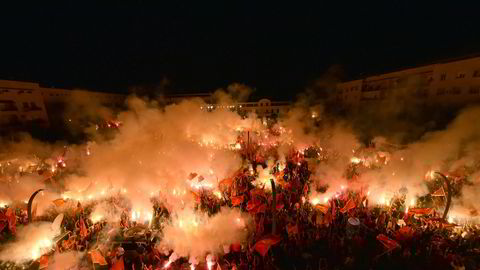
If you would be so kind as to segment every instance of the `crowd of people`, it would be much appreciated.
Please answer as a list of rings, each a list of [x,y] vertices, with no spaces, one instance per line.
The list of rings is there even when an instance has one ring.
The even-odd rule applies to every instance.
[[[83,205],[79,202],[64,213],[62,224],[63,234],[57,239],[49,252],[32,262],[20,265],[4,261],[1,267],[14,269],[37,268],[47,268],[52,254],[73,251],[83,252],[83,258],[75,265],[77,269],[257,269],[478,269],[480,265],[480,231],[477,224],[452,224],[443,219],[435,209],[423,208],[407,208],[404,195],[399,194],[387,205],[372,205],[369,201],[369,195],[363,190],[342,189],[326,202],[312,203],[309,199],[312,189],[308,162],[296,152],[288,158],[284,165],[277,164],[271,168],[272,179],[261,186],[254,184],[257,166],[267,167],[262,159],[251,159],[252,167],[239,170],[233,177],[220,181],[221,196],[216,195],[208,190],[201,190],[195,194],[197,201],[197,210],[214,216],[223,207],[239,208],[243,212],[249,213],[253,223],[252,230],[245,241],[221,247],[223,252],[205,255],[209,258],[197,262],[175,255],[173,251],[158,247],[158,242],[162,235],[162,224],[169,220],[169,211],[159,202],[154,200],[154,213],[151,222],[142,223],[132,219],[126,207],[116,222],[94,221],[89,218],[95,202]],[[15,238],[16,226],[29,224],[27,208],[6,206],[0,209],[0,241],[7,242]],[[58,212],[51,213],[47,211],[45,215],[34,217],[33,221],[52,221]],[[122,194],[104,200],[113,205],[122,205]]]

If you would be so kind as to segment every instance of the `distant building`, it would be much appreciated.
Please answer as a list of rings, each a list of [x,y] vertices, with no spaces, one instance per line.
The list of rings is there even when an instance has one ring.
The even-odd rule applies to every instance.
[[[63,121],[62,117],[65,109],[72,104],[73,99],[77,99],[81,97],[103,105],[108,107],[123,106],[126,95],[79,90],[52,88],[42,87],[37,83],[3,80],[0,80],[0,128],[3,130],[11,130],[34,126],[47,127],[53,125],[58,124],[58,121]]]
[[[13,81],[0,80],[0,129],[13,129],[20,128],[24,126],[38,125],[41,127],[47,127],[49,124],[48,116],[41,93],[38,89],[38,84],[34,83]]]
[[[369,104],[374,104],[379,101],[388,99],[401,98],[414,100],[420,104],[429,105],[456,106],[462,106],[474,103],[480,102],[480,57],[467,58],[447,60],[433,64],[410,68],[387,73],[370,76],[361,79],[343,82],[338,84],[333,98],[337,104],[340,104],[347,108],[357,108]]]

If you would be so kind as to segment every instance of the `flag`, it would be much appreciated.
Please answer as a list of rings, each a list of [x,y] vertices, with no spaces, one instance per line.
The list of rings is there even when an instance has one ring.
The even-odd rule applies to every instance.
[[[82,238],[86,238],[88,234],[88,230],[87,229],[84,221],[83,218],[80,218],[80,225],[79,223],[80,227],[80,235]]]
[[[8,208],[5,214],[6,217],[8,221],[9,230],[14,234],[16,233],[16,215],[12,208]]]
[[[124,263],[123,256],[119,258],[112,266],[111,270],[124,270]]]
[[[76,241],[72,238],[73,239],[63,240],[62,244],[63,248],[67,249],[67,250],[72,248],[75,242]]]
[[[232,205],[235,206],[240,205],[244,200],[244,196],[242,195],[238,196],[236,196],[232,197],[231,202],[232,200]]]
[[[0,234],[7,225],[7,222],[5,221],[0,221]]]
[[[335,219],[336,215],[336,205],[334,200],[332,198],[331,202],[332,206],[332,220]]]
[[[252,212],[256,212],[261,205],[263,204],[262,201],[259,200],[255,198],[252,198],[247,204],[247,211]]]
[[[287,232],[289,236],[292,236],[299,233],[298,229],[298,225],[297,224],[293,225],[289,224],[287,226]]]
[[[415,233],[415,232],[412,228],[408,226],[405,226],[396,231],[395,236],[396,240],[401,241],[406,241],[412,239]]]
[[[376,238],[380,241],[385,248],[390,251],[401,247],[396,241],[389,238],[383,234],[378,234]]]
[[[433,196],[444,196],[446,195],[443,187],[440,188],[430,195]]]
[[[188,177],[188,180],[193,180],[197,175],[197,173],[190,173]]]
[[[49,261],[49,259],[47,255],[44,255],[40,257],[39,261],[40,265],[39,264],[39,269],[43,269],[48,267]]]
[[[410,208],[408,212],[411,215],[428,215],[433,213],[433,209],[431,208]]]
[[[231,243],[230,249],[231,251],[236,252],[241,252],[241,244],[239,243],[233,243],[232,245]]]
[[[272,235],[262,239],[255,243],[254,248],[254,250],[261,254],[263,257],[267,254],[270,247],[280,242],[281,240],[282,239],[278,236]]]
[[[95,264],[104,265],[108,265],[108,264],[105,259],[102,255],[98,250],[93,250],[89,252],[90,255],[93,263]]]
[[[221,186],[230,187],[233,183],[233,179],[231,178],[227,178],[225,179],[224,179],[219,182],[219,186]]]
[[[355,201],[353,199],[349,199],[351,200],[348,200],[344,207],[340,210],[341,213],[345,213],[352,209],[356,207]]]
[[[63,205],[66,201],[64,199],[60,198],[61,199],[57,199],[52,202],[54,203],[56,207],[59,207]]]
[[[316,204],[315,207],[317,209],[324,214],[326,214],[329,208],[329,206],[327,205],[320,204]]]
[[[266,197],[266,195],[264,191],[264,189],[257,188],[253,188],[255,189],[250,190],[250,195],[253,197],[258,196],[262,197]]]
[[[190,191],[192,195],[193,195],[196,202],[199,203],[201,200],[200,196],[196,193],[192,191]]]

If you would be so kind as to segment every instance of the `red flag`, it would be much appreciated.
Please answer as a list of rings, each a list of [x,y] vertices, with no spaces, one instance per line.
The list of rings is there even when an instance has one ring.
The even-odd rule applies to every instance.
[[[332,198],[331,202],[332,206],[332,220],[335,219],[336,215],[336,205],[334,200]]]
[[[16,217],[15,212],[11,209],[13,208],[8,208],[5,214],[6,217],[8,221],[9,230],[14,234],[16,233]]]
[[[287,227],[287,232],[289,236],[292,236],[299,233],[298,229],[298,225],[297,224],[293,225],[294,224],[288,224]]]
[[[188,177],[188,180],[193,180],[197,175],[197,173],[190,173]]]
[[[263,212],[265,212],[266,208],[266,205],[261,201],[257,199],[252,199],[248,202],[247,207],[247,211],[254,213]]]
[[[437,190],[433,193],[432,192],[431,196],[444,196],[446,195],[443,187],[441,187],[441,188]]]
[[[251,190],[250,189],[250,194],[253,198],[255,196],[266,197],[264,190],[265,189],[255,188]]]
[[[86,238],[88,234],[88,230],[87,229],[84,221],[83,218],[80,218],[80,235],[82,238]]]
[[[324,214],[326,214],[329,208],[329,207],[330,206],[321,204],[317,204],[316,203],[315,208],[319,210]]]
[[[43,269],[48,267],[49,261],[49,259],[47,255],[44,255],[40,257],[39,262],[40,264],[39,269]]]
[[[426,215],[434,213],[432,208],[412,208],[407,212],[411,215],[416,215],[414,214],[421,215]]]
[[[390,251],[401,247],[396,241],[389,238],[383,234],[378,234],[376,238],[383,244],[386,249]]]
[[[263,234],[264,230],[264,218],[263,215],[257,223],[256,226],[256,235],[258,236]]]
[[[119,258],[112,266],[111,270],[124,270],[124,263],[123,256]]]
[[[345,213],[352,209],[356,207],[355,201],[353,199],[349,199],[351,200],[348,200],[344,207],[340,210],[341,213]]]
[[[220,186],[224,186],[228,188],[229,187],[233,184],[233,179],[231,178],[228,178],[224,179],[219,182],[219,186],[222,187]]]
[[[242,195],[238,196],[236,196],[232,197],[231,202],[232,200],[232,205],[234,206],[241,205],[239,204],[243,203],[244,199],[244,196]]]
[[[267,254],[270,247],[280,242],[281,240],[282,239],[278,236],[272,235],[270,236],[258,241],[254,246],[254,249],[264,257]]]
[[[241,244],[239,243],[233,243],[232,245],[231,243],[230,249],[231,251],[236,252],[240,252],[241,250]]]
[[[0,221],[0,234],[7,225],[7,222],[5,221]]]
[[[108,264],[102,254],[97,250],[93,250],[89,252],[91,256],[92,262],[95,264],[104,265],[108,265]]]
[[[61,199],[57,199],[52,202],[54,203],[56,207],[59,207],[63,205],[66,201],[64,199],[60,198]]]
[[[396,231],[395,236],[395,238],[399,241],[405,241],[409,240],[413,238],[415,232],[412,228],[408,226],[405,226]]]

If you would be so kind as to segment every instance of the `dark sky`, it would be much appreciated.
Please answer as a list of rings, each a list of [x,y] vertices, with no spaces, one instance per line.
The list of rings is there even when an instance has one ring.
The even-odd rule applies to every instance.
[[[181,92],[203,92],[225,86],[233,82],[245,83],[256,89],[256,96],[268,96],[274,99],[284,99],[293,97],[321,75],[332,65],[340,65],[346,78],[363,73],[377,72],[480,51],[480,24],[477,1],[438,1],[429,3],[405,1],[379,1],[385,4],[370,4],[366,1],[331,1],[312,4],[290,1],[286,4],[273,3],[260,5],[255,1],[237,1],[240,3],[209,4],[205,1],[199,1],[195,4],[172,4],[152,4],[140,1],[106,6],[73,4],[12,7],[2,7],[0,18],[0,78],[37,81],[60,87],[82,87],[126,92],[129,86],[143,84],[158,84],[165,76],[171,82],[169,89]]]

